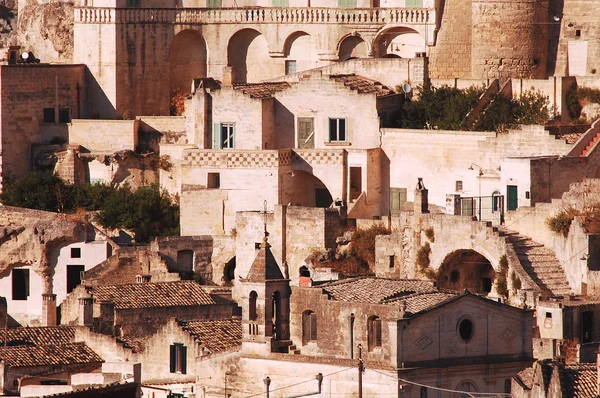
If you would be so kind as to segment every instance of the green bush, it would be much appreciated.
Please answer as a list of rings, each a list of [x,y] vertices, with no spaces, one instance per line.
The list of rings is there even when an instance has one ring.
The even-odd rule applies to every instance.
[[[350,255],[355,258],[360,262],[368,264],[371,269],[375,262],[375,238],[379,235],[388,235],[392,232],[382,225],[374,225],[367,229],[359,229],[354,232],[351,239],[352,247]]]
[[[578,87],[575,83],[567,90],[566,97],[566,103],[569,114],[572,120],[581,118],[582,104],[587,103],[600,103],[600,90],[591,88],[583,87]]]
[[[420,272],[428,278],[431,279],[435,279],[437,276],[434,270],[430,266],[430,260],[431,248],[430,243],[426,242],[418,249],[416,259],[416,263]]]
[[[547,227],[554,233],[561,234],[566,237],[568,235],[571,223],[575,216],[575,212],[571,209],[569,210],[562,210],[555,215],[547,218],[545,222]]]
[[[430,228],[425,229],[425,236],[429,239],[431,243],[434,243],[435,241],[435,235],[434,230],[431,226]]]

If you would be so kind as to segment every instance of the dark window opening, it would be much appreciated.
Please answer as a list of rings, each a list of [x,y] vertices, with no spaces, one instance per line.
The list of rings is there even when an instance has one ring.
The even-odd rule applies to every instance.
[[[421,387],[420,390],[420,398],[427,398],[427,387]]]
[[[371,316],[368,321],[368,345],[369,351],[382,346],[382,330],[381,319],[376,316]]]
[[[491,278],[485,277],[483,278],[482,279],[482,284],[483,292],[488,293],[490,293],[492,289],[492,282]]]
[[[550,312],[546,312],[546,318],[552,318],[552,313]]]
[[[526,191],[525,193],[525,197],[526,199],[530,199],[530,191]]]
[[[581,37],[581,31],[580,29],[576,29],[575,32],[575,36],[577,37]]]
[[[12,300],[27,300],[30,293],[30,276],[29,269],[13,269],[12,274]]]
[[[471,339],[473,335],[473,324],[471,320],[467,319],[463,319],[459,324],[458,329],[460,338],[465,342],[469,342]]]
[[[362,187],[362,167],[350,167],[350,200],[352,201],[358,199],[363,190]]]
[[[389,256],[389,267],[390,269],[394,269],[395,267],[395,257],[396,256],[393,255]]]
[[[346,126],[346,119],[338,118],[329,118],[329,142],[343,142],[347,141]]]
[[[504,383],[504,391],[506,394],[510,394],[511,392],[511,381],[510,379],[506,379]]]
[[[71,123],[70,108],[59,108],[58,117],[59,115],[59,123]]]
[[[46,123],[55,123],[56,119],[55,118],[55,109],[53,108],[44,108],[43,111],[43,122]]]
[[[81,248],[71,248],[70,253],[71,251],[71,258],[81,258]]]
[[[255,242],[255,250],[260,250],[261,246],[261,242]]]
[[[220,173],[208,173],[207,188],[216,189],[220,188]]]
[[[186,374],[187,356],[187,348],[182,344],[177,343],[170,346],[170,373],[177,373]]]
[[[458,270],[452,270],[450,274],[450,281],[453,283],[455,283],[459,281],[460,279],[460,274]]]
[[[236,260],[236,259],[235,255],[232,259],[225,264],[223,278],[226,284],[230,284],[235,278]]]
[[[310,271],[306,266],[301,266],[299,270],[299,276],[302,277],[309,277],[311,276]]]
[[[593,329],[594,329],[593,311],[586,311],[582,313],[582,343],[588,343],[594,341]]]
[[[257,302],[258,294],[254,291],[252,291],[249,296],[249,320],[256,320],[257,318]]]
[[[67,293],[72,292],[75,288],[81,284],[81,274],[85,269],[84,265],[67,265]]]

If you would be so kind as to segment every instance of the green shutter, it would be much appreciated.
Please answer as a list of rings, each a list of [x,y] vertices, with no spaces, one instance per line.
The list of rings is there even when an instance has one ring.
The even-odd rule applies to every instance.
[[[275,7],[288,7],[289,3],[289,1],[287,0],[272,0],[272,6]]]
[[[170,373],[175,373],[176,371],[176,346],[174,345],[170,345]]]
[[[187,368],[187,347],[185,346],[181,346],[182,362],[182,367],[181,372],[182,374],[186,374]]]
[[[232,129],[233,133],[232,136],[232,140],[231,147],[234,148],[235,148],[235,144],[236,126],[235,122],[233,123],[232,124]]]
[[[338,6],[341,8],[355,8],[356,6],[356,0],[338,0]]]
[[[219,8],[223,5],[222,4],[221,0],[207,0],[207,7],[210,8]]]
[[[221,149],[221,128],[220,123],[216,123],[214,124],[213,135],[213,149]]]
[[[406,0],[406,7],[409,8],[422,8],[422,0]]]

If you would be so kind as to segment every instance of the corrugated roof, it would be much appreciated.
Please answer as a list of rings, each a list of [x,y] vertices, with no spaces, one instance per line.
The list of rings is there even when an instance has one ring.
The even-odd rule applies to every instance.
[[[225,320],[214,320],[192,321],[182,323],[183,329],[195,337],[202,346],[209,350],[211,354],[228,350],[232,348],[241,346],[242,332],[241,319],[227,319]]]
[[[574,363],[574,364],[565,364],[564,377],[567,397],[588,398],[594,398],[598,396],[597,391],[597,384],[598,380],[596,364],[594,363]]]
[[[38,366],[61,365],[87,364],[94,363],[102,363],[104,360],[83,342],[76,343],[36,346],[28,346],[8,347],[0,349],[0,357],[8,367],[29,367]]]
[[[244,94],[248,95],[252,98],[257,99],[263,99],[270,98],[276,93],[292,87],[288,82],[264,82],[262,83],[233,84],[233,88],[236,90],[241,90]]]
[[[29,345],[65,344],[74,342],[75,327],[70,326],[52,326],[48,327],[23,327],[0,330],[0,345],[4,345],[5,340],[8,346]]]
[[[113,285],[106,285],[94,286],[92,290],[94,297],[97,301],[109,301],[114,303],[116,309],[137,308],[168,307],[185,306],[210,305],[215,304],[213,298],[203,289],[201,285],[194,281],[176,281],[174,282],[138,283],[133,284]]]
[[[343,83],[346,86],[361,93],[375,93],[377,97],[382,97],[395,94],[393,90],[377,81],[352,74],[338,74],[328,76],[337,82]]]
[[[359,277],[326,284],[318,286],[326,293],[329,294],[332,299],[341,301],[370,303],[377,304],[383,304],[393,298],[408,296],[418,292],[437,292],[437,290],[430,281],[420,280],[400,280],[369,277]]]

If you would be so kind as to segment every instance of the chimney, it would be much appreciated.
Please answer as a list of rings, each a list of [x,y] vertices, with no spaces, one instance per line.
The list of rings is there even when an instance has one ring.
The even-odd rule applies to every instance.
[[[79,310],[78,325],[83,326],[91,326],[93,323],[93,297],[83,297],[79,299]]]
[[[42,326],[55,326],[57,323],[57,315],[56,298],[56,294],[48,293],[44,293],[42,296]]]
[[[418,182],[415,190],[414,197],[414,212],[417,214],[424,214],[429,213],[428,208],[428,191],[425,187],[422,178],[418,178]]]
[[[136,278],[136,283],[149,283],[151,280],[151,275],[149,274],[145,274],[141,275],[137,275]]]

